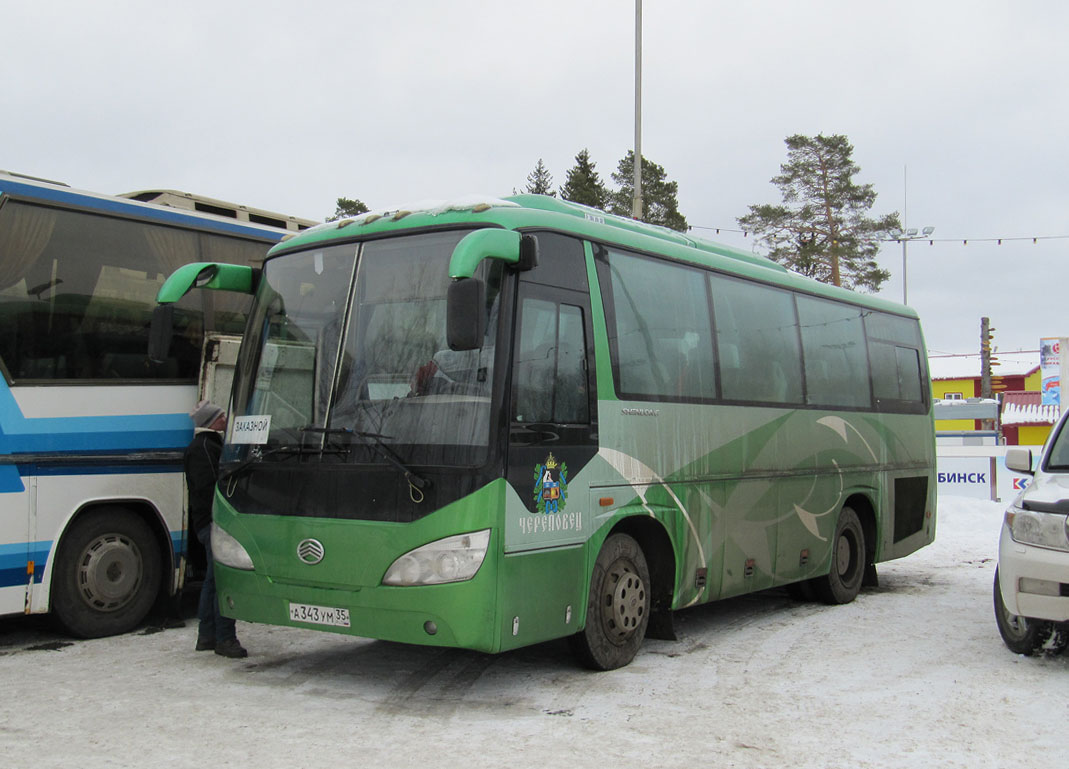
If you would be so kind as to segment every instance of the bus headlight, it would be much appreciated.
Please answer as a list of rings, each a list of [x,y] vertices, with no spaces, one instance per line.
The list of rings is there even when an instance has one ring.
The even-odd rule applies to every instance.
[[[404,586],[439,584],[469,580],[477,573],[485,557],[490,539],[490,529],[454,536],[432,542],[408,552],[394,561],[383,578],[382,584]]]
[[[1005,521],[1015,542],[1065,551],[1069,551],[1069,517],[1059,514],[1027,511],[1017,507],[1010,507],[1005,516]]]
[[[211,528],[211,547],[213,559],[219,563],[232,568],[244,570],[253,570],[254,566],[252,560],[243,546],[230,534],[213,522]]]

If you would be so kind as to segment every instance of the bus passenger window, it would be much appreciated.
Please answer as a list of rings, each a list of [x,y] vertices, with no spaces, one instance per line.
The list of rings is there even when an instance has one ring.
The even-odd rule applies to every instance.
[[[896,411],[915,412],[924,410],[926,401],[925,373],[920,355],[921,343],[919,325],[915,319],[904,318],[872,311],[865,317],[865,325],[871,369],[873,390],[879,411]]]
[[[609,255],[611,291],[610,336],[614,335],[613,363],[618,377],[617,387],[620,394],[660,400],[711,399],[716,397],[709,305],[704,275],[700,271],[658,260],[612,251]]]
[[[710,275],[718,348],[720,353],[723,398],[731,400],[777,403],[802,403],[802,359],[797,318],[792,295],[788,292],[754,283]]]
[[[849,407],[871,407],[869,364],[865,341],[862,310],[858,307],[799,295],[797,301],[802,337],[808,404]]]

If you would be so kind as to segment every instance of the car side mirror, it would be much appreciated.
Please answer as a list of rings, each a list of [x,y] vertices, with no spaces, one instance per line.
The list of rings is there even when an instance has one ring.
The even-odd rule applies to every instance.
[[[1016,448],[1011,448],[1007,450],[1005,458],[1005,463],[1008,469],[1029,475],[1035,475],[1032,466],[1032,453],[1030,449]]]
[[[485,285],[481,280],[469,277],[455,280],[449,284],[447,291],[447,315],[446,320],[447,341],[450,349],[454,351],[473,350],[481,347],[485,336],[486,314],[485,304],[486,290]]]

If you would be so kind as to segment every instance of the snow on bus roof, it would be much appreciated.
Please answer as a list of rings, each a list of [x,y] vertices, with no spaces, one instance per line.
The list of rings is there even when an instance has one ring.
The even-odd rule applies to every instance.
[[[424,200],[395,208],[379,209],[339,220],[326,222],[305,230],[306,234],[332,229],[339,229],[350,226],[358,226],[385,218],[400,219],[410,214],[419,213],[435,216],[454,211],[478,211],[499,207],[518,207],[517,203],[487,195],[469,194],[447,200],[433,199]]]

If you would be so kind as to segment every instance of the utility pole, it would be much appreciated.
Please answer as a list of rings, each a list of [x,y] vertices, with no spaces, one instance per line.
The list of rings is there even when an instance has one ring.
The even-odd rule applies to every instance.
[[[641,175],[642,158],[641,151],[641,59],[642,37],[642,0],[636,0],[635,45],[635,141],[633,169],[634,173],[633,188],[632,215],[634,219],[641,220],[643,207],[642,200]]]
[[[991,333],[994,329],[990,327],[989,317],[982,317],[980,331],[981,385],[980,397],[989,400],[992,396]]]
[[[981,341],[980,345],[981,361],[981,388],[980,397],[984,399],[990,399],[994,398],[992,376],[992,367],[998,365],[997,359],[994,355],[993,338],[993,333],[996,329],[990,325],[989,317],[981,317]],[[997,430],[997,421],[989,419],[981,420],[981,430]]]

